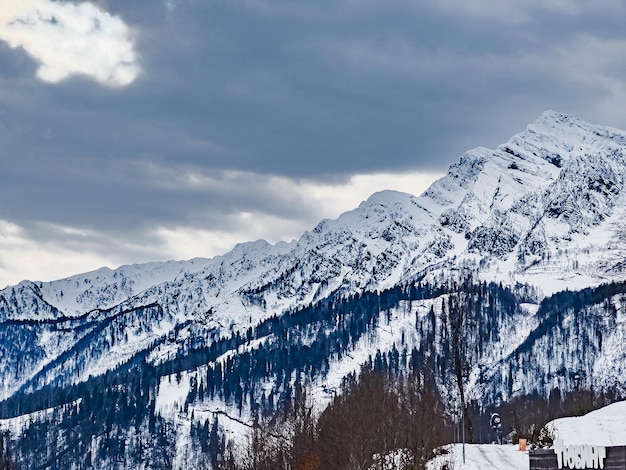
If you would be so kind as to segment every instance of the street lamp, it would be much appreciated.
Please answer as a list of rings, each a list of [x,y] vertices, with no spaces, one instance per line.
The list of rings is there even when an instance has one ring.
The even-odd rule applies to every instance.
[[[496,435],[496,441],[498,444],[502,444],[502,424],[500,415],[495,412],[491,414],[490,421],[490,426],[494,431]]]

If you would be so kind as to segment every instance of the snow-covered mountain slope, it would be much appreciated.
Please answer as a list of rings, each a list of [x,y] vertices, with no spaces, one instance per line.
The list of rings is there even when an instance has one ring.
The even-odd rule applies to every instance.
[[[153,263],[110,270],[105,269],[49,283],[25,283],[1,291],[2,313],[6,318],[54,316],[31,299],[37,296],[66,316],[76,316],[93,309],[106,309],[139,295],[155,295],[154,286],[161,286],[164,294],[179,290],[180,284],[201,281],[206,305],[221,310],[245,310],[252,303],[264,301],[265,308],[278,309],[319,298],[338,288],[349,291],[392,286],[400,279],[461,255],[482,260],[505,276],[544,285],[550,294],[578,277],[583,286],[623,274],[618,260],[624,253],[623,223],[626,132],[594,126],[555,112],[546,112],[525,130],[494,150],[478,148],[468,152],[420,197],[389,191],[375,194],[356,209],[342,215],[336,220],[325,220],[294,243],[271,246],[261,241],[237,246],[232,252],[212,260],[197,259],[186,262]],[[557,284],[545,286],[542,277],[552,277],[558,271]]]
[[[260,241],[239,245],[223,256],[207,259],[108,268],[49,283],[24,282],[0,291],[0,319],[6,322],[66,322],[63,331],[85,323],[93,324],[94,315],[102,319],[145,306],[158,305],[167,321],[147,327],[155,332],[151,339],[168,334],[186,320],[222,335],[245,329],[268,317],[332,296],[387,288],[419,278],[436,283],[461,270],[474,270],[480,278],[510,285],[521,283],[535,286],[547,295],[566,288],[576,289],[624,278],[626,266],[626,227],[623,222],[625,213],[626,132],[592,125],[550,110],[519,134],[494,150],[479,148],[469,151],[420,197],[389,191],[374,194],[357,208],[333,220],[325,220],[293,242],[273,245]],[[26,371],[9,360],[1,368],[16,379],[3,395],[27,382],[59,356],[75,350],[82,335],[50,341],[56,335],[41,325],[29,332],[34,351]],[[112,366],[146,347],[146,341],[129,341]],[[96,373],[103,368],[86,359],[84,373]]]
[[[47,283],[26,281],[0,291],[0,399],[11,397],[3,411],[5,417],[36,411],[35,402],[43,407],[83,398],[82,392],[103,389],[116,406],[149,407],[187,431],[205,418],[218,415],[222,427],[230,421],[236,433],[251,426],[253,408],[275,411],[278,400],[292,393],[296,380],[306,380],[319,407],[328,402],[345,378],[369,361],[391,368],[429,367],[448,404],[458,401],[453,367],[455,348],[463,347],[462,379],[468,399],[492,404],[518,394],[573,389],[572,373],[578,377],[576,385],[624,390],[626,315],[626,132],[589,124],[550,110],[497,149],[478,148],[468,152],[420,197],[392,191],[379,192],[335,220],[324,220],[297,240],[275,244],[259,241],[241,244],[225,255],[212,258],[107,268]],[[149,391],[137,396],[121,385],[130,378]],[[33,399],[21,393],[39,391]]]
[[[105,269],[50,283],[23,283],[0,292],[0,313],[4,319],[47,319],[79,316],[95,309],[105,310],[120,304],[127,307],[157,303],[183,317],[206,320],[214,326],[237,324],[241,327],[272,314],[325,297],[335,291],[355,292],[391,286],[425,270],[435,273],[460,265],[459,258],[481,261],[485,275],[540,284],[544,290],[570,286],[578,279],[586,285],[621,276],[620,261],[624,243],[620,226],[625,165],[622,152],[626,146],[626,134],[615,130],[595,127],[554,112],[547,112],[520,134],[494,151],[481,148],[469,152],[421,197],[387,191],[375,195],[337,220],[326,220],[291,244],[268,245],[262,241],[240,245],[224,256],[213,259],[129,266],[113,271]],[[549,277],[554,287],[544,282]]]

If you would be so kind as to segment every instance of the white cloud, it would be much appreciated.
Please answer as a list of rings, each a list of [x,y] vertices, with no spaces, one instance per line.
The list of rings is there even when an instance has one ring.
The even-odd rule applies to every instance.
[[[404,192],[415,195],[419,195],[423,192],[438,178],[444,174],[417,172],[409,172],[402,174],[383,173],[371,174],[359,174],[352,176],[346,184],[336,185],[323,185],[315,183],[305,183],[301,185],[302,196],[311,198],[314,204],[318,206],[327,218],[333,218],[338,216],[342,213],[357,207],[359,203],[375,192],[389,189]]]
[[[15,284],[24,279],[35,280],[51,280],[90,270],[105,265],[109,260],[94,252],[77,252],[68,247],[53,243],[42,243],[29,239],[24,229],[16,224],[0,219],[0,289],[7,285]],[[65,231],[76,232],[74,229],[68,228]]]
[[[322,183],[316,180],[296,179],[283,176],[263,175],[242,171],[231,171],[206,173],[153,166],[149,168],[151,180],[157,181],[165,188],[184,188],[201,192],[205,191],[220,194],[225,198],[245,202],[246,207],[256,207],[260,217],[275,216],[285,218],[297,213],[298,224],[304,220],[311,224],[315,224],[322,218],[336,218],[342,213],[357,207],[359,203],[375,192],[389,189],[419,195],[437,178],[443,174],[423,172],[356,174],[344,181],[331,183]],[[268,237],[274,240],[286,239],[286,233],[278,238]],[[285,210],[294,206],[296,210]]]
[[[375,192],[390,189],[419,195],[428,188],[433,181],[443,175],[439,174],[410,172],[403,174],[386,173],[354,175],[347,182],[340,184],[323,184],[311,181],[297,181],[282,177],[264,177],[241,172],[232,172],[228,174],[229,184],[235,187],[253,188],[254,192],[269,198],[288,197],[298,208],[301,213],[298,219],[276,213],[271,214],[251,207],[244,211],[227,215],[221,230],[215,230],[191,227],[161,227],[155,230],[164,243],[160,250],[171,258],[178,259],[186,259],[198,256],[212,256],[225,253],[237,243],[262,239],[274,243],[282,240],[287,241],[297,238],[306,230],[310,230],[323,218],[335,218],[345,212],[353,209]],[[185,183],[197,187],[221,184],[217,179],[188,174]]]
[[[121,19],[101,10],[92,4],[87,2],[77,4],[44,0],[2,0],[0,11],[0,39],[6,42],[13,48],[21,47],[41,64],[36,74],[42,80],[55,83],[77,74],[85,75],[103,84],[114,87],[125,86],[134,81],[139,73],[138,57],[134,50],[131,30]]]
[[[200,257],[211,257],[225,253],[238,243],[262,239],[274,243],[282,240],[289,241],[300,236],[306,230],[310,230],[323,218],[336,218],[343,212],[353,209],[374,192],[386,189],[393,189],[419,195],[440,175],[419,173],[355,175],[342,184],[322,184],[311,181],[297,181],[282,177],[267,177],[241,172],[227,174],[229,183],[237,187],[247,187],[263,198],[287,197],[296,207],[298,218],[277,211],[270,214],[265,210],[250,206],[240,211],[223,215],[218,228],[164,224],[146,229],[149,233],[118,234],[97,232],[93,230],[47,223],[37,224],[38,236],[12,222],[0,219],[0,287],[15,284],[24,279],[48,281],[108,266],[114,268],[122,264]],[[198,187],[220,184],[218,180],[196,175],[187,175],[187,183]]]

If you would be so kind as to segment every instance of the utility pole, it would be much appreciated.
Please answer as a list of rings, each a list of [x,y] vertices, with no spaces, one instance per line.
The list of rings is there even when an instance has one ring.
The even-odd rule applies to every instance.
[[[463,413],[463,465],[465,465],[465,410],[461,410],[461,413]]]

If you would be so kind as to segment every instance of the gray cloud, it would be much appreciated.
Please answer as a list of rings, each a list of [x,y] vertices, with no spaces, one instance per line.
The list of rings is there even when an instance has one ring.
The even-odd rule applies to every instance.
[[[318,2],[291,0],[202,1],[100,0],[96,6],[52,2],[72,14],[85,11],[117,24],[118,53],[109,64],[134,64],[135,75],[122,86],[111,87],[111,76],[80,69],[90,56],[77,49],[52,84],[36,77],[48,61],[25,46],[44,38],[47,30],[21,37],[22,50],[0,42],[0,219],[21,226],[23,235],[38,243],[51,238],[78,252],[119,253],[115,259],[147,259],[160,253],[161,228],[214,231],[224,237],[242,230],[240,213],[258,214],[258,227],[248,227],[248,234],[267,234],[262,217],[284,227],[276,236],[310,227],[323,213],[298,185],[347,184],[354,174],[422,172],[442,172],[465,150],[478,145],[495,146],[520,130],[546,108],[558,109],[597,123],[626,128],[626,115],[620,105],[626,98],[624,54],[626,39],[620,20],[625,12],[621,2],[607,0],[588,5],[564,0],[520,2],[459,2],[322,0]],[[67,226],[78,231],[68,236]]]

